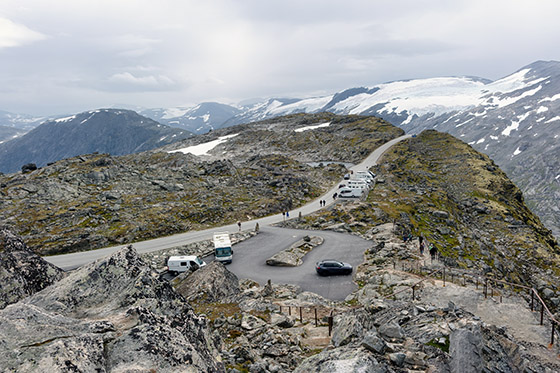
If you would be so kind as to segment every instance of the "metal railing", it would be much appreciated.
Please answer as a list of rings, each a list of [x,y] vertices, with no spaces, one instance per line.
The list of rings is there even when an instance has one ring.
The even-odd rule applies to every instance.
[[[401,271],[414,273],[425,277],[423,279],[411,285],[406,285],[405,288],[384,297],[386,299],[393,297],[410,289],[412,290],[412,299],[415,300],[415,293],[417,286],[429,279],[437,279],[436,276],[440,273],[444,288],[449,275],[451,278],[451,282],[454,283],[455,278],[463,278],[462,285],[466,287],[467,283],[466,277],[470,277],[472,282],[478,290],[479,283],[484,284],[484,292],[485,300],[489,294],[493,298],[495,294],[500,296],[500,302],[502,302],[503,293],[498,291],[497,284],[507,285],[513,288],[523,289],[528,292],[531,298],[530,305],[531,312],[537,311],[539,303],[540,305],[540,325],[544,325],[544,315],[546,314],[547,318],[551,325],[551,334],[549,348],[554,345],[556,332],[560,329],[560,322],[556,320],[535,288],[489,277],[482,275],[475,275],[465,272],[457,273],[444,267],[433,271],[424,276],[420,262],[401,261]],[[393,268],[397,270],[398,264],[393,261]],[[535,305],[535,298],[539,301]],[[479,282],[480,278],[483,281]]]

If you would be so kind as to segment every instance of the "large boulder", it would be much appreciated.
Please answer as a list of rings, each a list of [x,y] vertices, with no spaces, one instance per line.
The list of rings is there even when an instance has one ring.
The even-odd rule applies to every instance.
[[[47,262],[27,248],[22,239],[6,229],[0,229],[0,282],[2,285],[0,288],[0,310],[10,304],[15,303],[43,289],[61,279],[64,275],[62,270],[55,266]]]
[[[7,371],[30,372],[45,371],[102,371],[223,372],[225,368],[218,361],[216,344],[210,336],[205,318],[197,316],[183,297],[175,292],[169,283],[159,279],[158,273],[142,261],[130,245],[107,258],[82,267],[58,282],[56,286],[49,287],[14,305],[10,305],[0,312],[0,333],[3,337],[0,343],[0,365]]]
[[[304,360],[302,364],[297,367],[294,373],[320,373],[343,372],[360,372],[383,373],[391,371],[387,369],[387,365],[378,361],[375,356],[366,349],[346,346],[330,350],[326,349],[320,353]]]
[[[236,275],[230,272],[222,263],[214,261],[192,273],[186,273],[182,274],[173,280],[173,285],[177,291],[190,301],[198,300],[202,300],[209,303],[213,302],[228,303],[236,300],[240,293],[239,281]]]

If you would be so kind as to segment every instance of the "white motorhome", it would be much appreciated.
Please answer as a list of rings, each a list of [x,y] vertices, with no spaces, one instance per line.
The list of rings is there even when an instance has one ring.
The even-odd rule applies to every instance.
[[[355,189],[367,189],[369,188],[369,184],[364,180],[354,179],[350,179],[345,182],[346,186],[346,188]]]
[[[376,175],[370,171],[356,171],[354,177],[355,175],[355,179],[364,180],[368,182],[370,184],[372,184]]]
[[[225,263],[231,263],[233,256],[233,252],[229,234],[228,232],[221,232],[219,233],[214,233],[213,237],[214,245],[214,249],[215,259],[220,262]]]
[[[170,273],[174,275],[191,270],[195,270],[205,266],[207,264],[197,256],[190,255],[192,256],[170,256],[167,261],[167,268]]]
[[[358,198],[362,196],[363,192],[366,189],[358,188],[352,188],[344,187],[339,189],[338,196],[340,198]]]

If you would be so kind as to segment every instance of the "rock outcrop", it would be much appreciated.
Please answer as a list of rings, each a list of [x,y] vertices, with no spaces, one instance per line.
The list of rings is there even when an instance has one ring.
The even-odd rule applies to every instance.
[[[266,260],[266,264],[272,266],[286,266],[291,267],[300,266],[303,262],[304,256],[314,248],[322,244],[324,240],[322,237],[314,236],[307,236],[293,244],[288,248],[277,253],[270,258]]]
[[[171,282],[177,292],[184,296],[190,302],[195,301],[216,302],[227,303],[236,301],[240,294],[239,280],[236,275],[231,272],[221,263],[217,261],[213,261],[207,265],[197,270],[192,273],[188,272],[183,273],[175,278]]]
[[[49,287],[20,302],[9,306],[0,312],[0,334],[4,337],[0,343],[0,366],[7,371],[30,372],[82,371],[119,372],[128,371],[197,372],[221,372],[225,370],[219,360],[214,341],[208,330],[205,318],[196,315],[183,297],[176,293],[168,283],[159,279],[159,275],[139,258],[135,250],[129,246],[109,257],[81,268]]]
[[[63,277],[63,271],[46,261],[28,249],[22,239],[6,229],[0,229],[0,310],[10,304],[15,303],[43,289],[57,281]]]

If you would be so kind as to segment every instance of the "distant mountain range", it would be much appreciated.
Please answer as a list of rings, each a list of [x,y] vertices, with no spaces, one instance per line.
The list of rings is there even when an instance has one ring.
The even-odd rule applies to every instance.
[[[493,158],[523,191],[528,205],[540,216],[544,223],[560,237],[560,166],[559,156],[560,116],[560,61],[538,61],[496,81],[475,77],[444,77],[391,82],[370,87],[351,88],[331,95],[299,99],[273,98],[247,105],[236,106],[210,102],[200,104],[192,107],[140,110],[140,114],[162,123],[198,134],[221,128],[293,113],[314,113],[327,111],[339,114],[357,114],[378,116],[412,133],[418,133],[425,129],[435,129],[452,134]]]
[[[113,155],[123,155],[153,149],[192,136],[190,132],[160,124],[133,111],[116,109],[100,109],[53,120],[46,121],[24,135],[7,142],[0,144],[0,172],[15,172],[21,169],[22,165],[29,163],[35,163],[39,167],[61,159],[94,152],[109,153]]]

